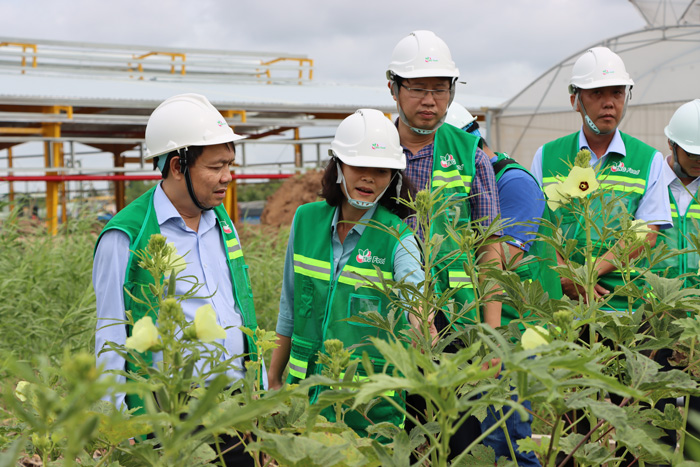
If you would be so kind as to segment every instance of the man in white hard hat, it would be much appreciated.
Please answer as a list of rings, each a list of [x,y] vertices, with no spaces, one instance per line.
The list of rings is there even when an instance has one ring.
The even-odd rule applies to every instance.
[[[255,312],[245,264],[235,228],[222,204],[231,178],[230,167],[235,159],[234,142],[243,137],[235,134],[218,111],[204,96],[196,94],[181,94],[167,99],[156,108],[149,118],[146,129],[147,160],[153,160],[162,173],[163,180],[121,211],[106,225],[97,242],[93,270],[93,283],[96,295],[98,317],[95,347],[98,362],[107,370],[137,370],[132,364],[113,351],[102,351],[107,341],[123,345],[132,331],[131,326],[115,326],[110,324],[126,320],[125,310],[131,310],[135,322],[149,313],[149,308],[131,296],[141,297],[148,279],[133,252],[146,246],[152,234],[161,234],[182,253],[187,264],[180,276],[194,276],[202,286],[196,297],[181,302],[187,322],[194,322],[195,309],[209,304],[215,309],[218,324],[226,330],[226,338],[217,340],[227,351],[221,358],[227,360],[240,355],[255,355],[253,342],[240,331],[239,325],[256,328]],[[233,382],[244,377],[244,357],[238,357],[228,364],[227,376]],[[129,408],[145,407],[136,394],[118,394],[115,401],[118,408],[125,402]],[[242,452],[242,448],[231,451],[229,459],[237,465],[254,465],[253,458]],[[189,281],[179,280],[174,295],[184,296],[192,285]],[[146,361],[157,359],[159,354],[148,352],[144,355]],[[156,297],[148,297],[151,302],[157,302]]]
[[[480,224],[481,228],[488,228],[500,213],[498,195],[493,170],[487,156],[479,147],[479,138],[444,123],[448,108],[454,97],[456,83],[459,73],[446,43],[431,31],[418,30],[401,39],[394,48],[386,74],[389,88],[396,103],[399,116],[397,123],[401,144],[407,159],[406,174],[417,190],[442,190],[443,196],[459,200],[460,226]],[[477,316],[483,317],[482,321],[495,328],[501,325],[501,302],[485,300],[486,304],[479,313],[473,309],[467,313],[460,310],[461,306],[469,307],[474,301],[474,288],[463,268],[463,261],[441,260],[459,247],[446,234],[446,222],[432,221],[430,232],[419,232],[420,235],[430,236],[442,234],[446,237],[438,258],[438,293],[455,288],[455,313],[444,317],[440,311],[436,317],[436,325],[440,330],[450,326],[459,327],[477,322]],[[460,454],[481,431],[477,419],[471,419],[462,425],[450,441],[451,457]],[[492,243],[476,252],[465,253],[477,255],[481,267],[488,263],[493,267],[500,267],[500,244]],[[413,403],[417,408],[422,402],[416,399]],[[499,236],[502,232],[496,231],[493,236]]]
[[[634,138],[619,131],[618,127],[625,114],[633,83],[621,58],[607,47],[595,47],[585,52],[574,64],[569,86],[570,100],[573,109],[581,115],[582,127],[579,131],[546,144],[537,150],[530,170],[546,189],[548,185],[557,182],[557,175],[567,175],[577,153],[581,149],[589,149],[591,153],[591,165],[600,168],[612,193],[636,219],[646,221],[652,231],[647,236],[647,241],[654,246],[658,229],[670,227],[671,219],[667,193],[662,180],[663,157],[657,150]],[[601,245],[599,257],[603,260],[596,263],[599,280],[594,292],[600,297],[612,292],[616,286],[625,284],[622,275],[606,258],[612,258],[614,253]],[[628,300],[625,296],[617,295],[608,302],[608,310],[628,310]],[[562,287],[565,294],[574,299],[583,294],[569,279],[562,278]],[[564,233],[567,238],[575,238],[585,243],[585,229],[575,228],[578,223],[574,222]],[[615,219],[602,219],[602,213],[596,220],[596,224],[607,223],[609,227],[614,225]],[[564,210],[559,208],[554,214],[561,216]]]
[[[465,223],[474,220],[486,228],[500,214],[498,197],[493,170],[487,156],[479,147],[479,138],[444,124],[448,108],[454,97],[455,87],[459,72],[444,41],[430,31],[416,31],[399,41],[394,50],[386,75],[389,81],[388,86],[396,103],[399,116],[397,123],[401,144],[407,157],[406,173],[417,190],[432,189],[443,189],[444,195],[464,199],[461,207],[461,218]],[[488,303],[483,311],[484,321],[494,327],[500,326],[500,303],[494,301]],[[498,263],[500,249],[496,244],[483,248],[481,262]],[[463,287],[456,299],[461,303],[468,303],[473,295],[473,287]],[[442,290],[446,290],[457,278],[446,273],[438,278]],[[474,312],[469,316],[461,316],[449,320],[454,323],[474,323]],[[452,268],[454,274],[465,273],[460,262]],[[435,222],[430,233],[436,233],[444,227]],[[453,251],[452,245],[443,245],[446,251]],[[453,183],[453,179],[460,179],[458,184]]]

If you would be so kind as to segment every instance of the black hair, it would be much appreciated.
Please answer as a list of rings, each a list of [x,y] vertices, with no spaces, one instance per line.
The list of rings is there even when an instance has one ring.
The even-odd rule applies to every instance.
[[[324,171],[322,179],[322,188],[319,195],[324,198],[329,205],[335,207],[340,206],[345,198],[345,194],[341,185],[337,183],[339,160],[332,158],[329,162]],[[396,187],[400,177],[393,175],[398,171],[392,168],[392,179],[389,186],[378,203],[404,220],[415,211],[401,203],[396,203]],[[409,200],[409,192],[413,193],[413,186],[409,178],[400,170],[402,177],[402,184],[399,197],[404,200]]]
[[[204,146],[191,146],[173,151],[167,154],[166,161],[162,171],[162,179],[166,179],[169,175],[171,159],[174,157],[180,157],[180,154],[184,152],[184,156],[186,157],[187,163],[188,166],[192,166],[199,157],[200,157],[204,150]],[[157,163],[158,157],[154,161],[154,169],[158,168],[157,167]]]

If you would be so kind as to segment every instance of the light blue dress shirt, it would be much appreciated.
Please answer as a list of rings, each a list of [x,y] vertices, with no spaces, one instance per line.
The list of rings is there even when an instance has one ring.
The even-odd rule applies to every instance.
[[[197,308],[210,303],[216,312],[218,324],[226,330],[226,339],[216,341],[227,350],[222,359],[227,359],[244,353],[244,336],[238,327],[242,325],[242,315],[233,297],[231,277],[226,259],[226,249],[213,211],[203,211],[197,232],[189,229],[159,184],[154,194],[155,213],[162,233],[169,243],[173,242],[179,255],[183,255],[188,266],[177,277],[193,276],[203,285],[196,296],[210,298],[191,298],[181,303],[187,321],[192,322]],[[95,341],[95,349],[98,365],[103,364],[105,370],[123,370],[126,362],[116,352],[110,351],[99,354],[106,342],[110,341],[124,345],[126,338],[125,325],[109,325],[126,319],[123,295],[124,280],[129,257],[129,237],[118,229],[105,232],[96,250],[93,268],[93,284],[96,295],[97,309],[97,325]],[[243,357],[237,357],[226,372],[233,382],[244,376]],[[191,288],[191,283],[184,280],[177,280],[176,294],[181,295]],[[117,407],[123,407],[124,394],[114,394],[112,399]],[[160,353],[154,353],[154,363],[163,358]],[[200,374],[203,369],[201,363],[196,366]],[[125,377],[119,375],[119,380],[123,382]]]
[[[294,247],[294,232],[292,228],[289,238],[284,267],[282,289],[279,312],[276,330],[280,335],[289,337],[293,334],[294,318],[294,270],[293,265]],[[421,263],[421,257],[414,237],[410,236],[398,244],[394,255],[393,274],[395,281],[403,279],[407,282],[416,285],[423,283],[425,278]],[[337,226],[340,208],[336,208],[331,226],[319,226],[320,229],[330,228],[331,241],[333,252],[333,277],[336,281],[349,259],[367,225],[355,224],[348,233],[343,243],[341,243],[337,232]],[[365,222],[372,218],[376,210],[376,206],[365,212],[359,222]]]
[[[660,229],[670,228],[673,224],[671,215],[669,198],[663,173],[663,155],[657,151],[654,155],[650,169],[648,185],[635,213],[631,213],[637,219],[641,219],[652,225],[659,225]],[[594,166],[605,159],[608,154],[612,152],[626,156],[626,148],[618,130],[617,129],[611,142],[602,158],[598,159],[597,155],[591,151],[591,166]],[[542,147],[539,147],[534,157],[531,166],[531,172],[541,184],[542,180]],[[579,149],[590,149],[582,128],[579,132]]]

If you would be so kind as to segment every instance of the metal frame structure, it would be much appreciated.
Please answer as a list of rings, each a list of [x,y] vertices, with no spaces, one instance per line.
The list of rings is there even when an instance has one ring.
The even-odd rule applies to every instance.
[[[0,160],[7,160],[7,169],[0,168],[0,183],[8,183],[10,202],[14,199],[15,181],[41,180],[46,183],[47,228],[52,233],[58,232],[58,207],[62,204],[62,221],[66,220],[66,182],[70,180],[87,180],[87,176],[113,183],[117,210],[124,207],[125,181],[158,178],[143,162],[145,125],[152,110],[167,97],[184,92],[197,92],[207,96],[237,133],[247,136],[245,142],[237,144],[245,164],[247,149],[261,143],[293,145],[296,171],[303,166],[302,144],[315,144],[320,162],[320,145],[328,143],[328,139],[314,141],[303,138],[299,129],[313,127],[335,127],[345,117],[361,107],[377,108],[388,114],[394,108],[390,95],[383,89],[348,86],[324,86],[313,83],[313,60],[298,54],[229,51],[83,43],[63,41],[43,41],[14,38],[0,38]],[[112,155],[112,166],[99,168],[99,174],[85,175],[85,171],[66,166],[65,143],[72,148],[76,142]],[[43,143],[43,167],[41,175],[27,175],[26,170],[17,167],[12,148],[23,143]],[[224,202],[233,219],[237,218],[235,184]],[[258,178],[277,178],[279,174],[257,174]],[[236,174],[235,179],[250,178],[255,174]],[[291,131],[292,139],[274,139]]]

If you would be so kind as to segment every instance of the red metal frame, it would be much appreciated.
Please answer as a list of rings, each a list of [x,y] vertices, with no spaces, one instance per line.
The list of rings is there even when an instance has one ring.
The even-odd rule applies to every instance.
[[[55,175],[25,176],[22,175],[18,176],[0,176],[0,182],[3,181],[11,182],[16,181],[36,181],[53,182],[76,181],[125,181],[148,180],[160,180],[163,178],[159,175]],[[293,174],[231,174],[233,179],[285,179],[293,176]]]

